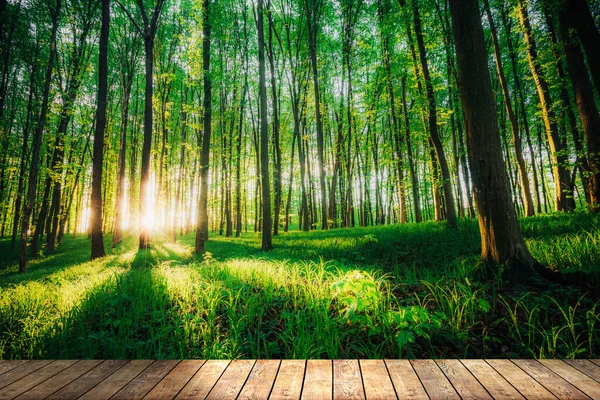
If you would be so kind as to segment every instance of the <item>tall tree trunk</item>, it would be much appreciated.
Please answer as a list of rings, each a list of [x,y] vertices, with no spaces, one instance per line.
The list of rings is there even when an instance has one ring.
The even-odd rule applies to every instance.
[[[102,179],[103,165],[104,135],[106,124],[107,89],[108,83],[108,48],[110,17],[110,0],[102,0],[102,13],[99,49],[98,86],[98,95],[96,119],[96,128],[94,136],[92,178],[91,199],[92,203],[90,223],[91,227],[91,260],[105,256],[105,252],[103,243],[102,220]]]
[[[204,245],[208,238],[208,214],[207,210],[208,200],[208,186],[210,154],[210,148],[212,116],[212,80],[210,66],[211,30],[210,7],[210,0],[203,0],[203,88],[204,92],[203,96],[203,111],[204,115],[200,162],[200,189],[195,244],[195,253],[202,253],[205,249]]]
[[[484,0],[484,4],[487,17],[490,27],[498,76],[503,95],[506,110],[512,132],[519,175],[524,202],[525,216],[530,216],[534,215],[534,207],[527,170],[523,154],[519,129],[516,117],[513,110],[507,83],[502,63],[501,55],[501,51],[494,22],[491,13],[489,5],[489,0]]]
[[[565,13],[563,16],[565,24],[571,29],[575,30],[587,57],[588,64],[594,83],[597,95],[600,96],[600,51],[598,51],[598,46],[600,42],[600,34],[590,10],[588,1],[584,0],[561,0],[561,6]],[[594,4],[593,0],[590,4]]]
[[[503,265],[512,279],[526,278],[534,274],[534,268],[537,263],[529,252],[522,236],[515,211],[511,201],[511,196],[502,156],[497,118],[487,61],[487,53],[477,0],[450,0],[450,8],[452,14],[458,65],[458,80],[466,127],[468,152],[475,192],[475,199],[482,241],[482,258],[484,262],[494,265]]]
[[[264,10],[263,0],[258,0],[257,13],[258,58],[259,60],[259,86],[260,108],[260,150],[261,172],[262,210],[263,217],[262,230],[262,250],[267,251],[272,249],[272,226],[271,203],[268,144],[269,140],[268,133],[268,118],[266,85],[265,62],[265,47],[263,17]]]
[[[328,230],[327,205],[324,153],[324,136],[321,109],[319,75],[317,57],[317,41],[319,18],[322,6],[322,0],[304,0],[308,26],[308,34],[309,50],[311,62],[314,93],[315,113],[317,136],[317,164],[319,178],[321,206],[321,230]]]
[[[425,83],[426,95],[428,107],[429,131],[432,144],[435,151],[436,158],[440,168],[445,205],[444,211],[448,223],[451,227],[456,224],[456,214],[454,196],[452,188],[452,181],[446,157],[438,131],[437,120],[437,111],[435,97],[433,89],[433,83],[430,76],[425,46],[421,26],[421,22],[418,5],[418,0],[412,0],[413,19],[422,72]]]
[[[600,114],[596,105],[590,80],[587,71],[584,58],[579,45],[579,41],[585,42],[580,33],[578,38],[570,32],[577,31],[577,15],[573,15],[574,8],[564,5],[559,12],[561,35],[564,42],[569,74],[572,82],[577,106],[586,138],[588,150],[588,162],[589,168],[587,182],[590,200],[589,206],[592,211],[600,211]]]
[[[40,115],[35,134],[33,138],[32,157],[28,182],[28,186],[27,201],[21,224],[20,253],[19,256],[19,273],[27,273],[27,245],[31,216],[35,202],[40,155],[43,133],[46,121],[49,102],[50,85],[52,79],[54,58],[56,54],[56,39],[61,9],[61,0],[56,0],[56,8],[49,10],[52,18],[52,26],[50,42],[50,49],[42,99]]]
[[[531,71],[535,82],[542,110],[542,114],[549,143],[552,155],[554,183],[555,185],[555,210],[560,211],[570,211],[573,206],[570,174],[566,166],[568,159],[564,153],[565,145],[559,135],[556,117],[552,107],[552,100],[550,94],[548,83],[544,77],[538,58],[536,43],[532,35],[532,31],[527,10],[527,4],[526,0],[518,0],[518,8],[519,16],[523,29],[527,49],[527,53]]]
[[[25,125],[23,129],[23,140],[21,150],[20,170],[13,220],[13,225],[11,241],[11,252],[15,250],[16,239],[20,218],[22,218],[22,204],[25,185],[25,181],[27,162],[27,157],[28,153],[30,128],[33,109],[33,104],[35,88],[37,68],[37,59],[39,43],[36,43],[36,49],[32,61],[30,75],[30,83],[28,99]]]

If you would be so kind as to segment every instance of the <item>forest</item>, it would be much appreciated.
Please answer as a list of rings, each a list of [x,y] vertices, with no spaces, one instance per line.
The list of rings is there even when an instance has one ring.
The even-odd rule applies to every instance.
[[[591,0],[0,0],[0,358],[350,358],[459,357],[600,358],[600,2]]]

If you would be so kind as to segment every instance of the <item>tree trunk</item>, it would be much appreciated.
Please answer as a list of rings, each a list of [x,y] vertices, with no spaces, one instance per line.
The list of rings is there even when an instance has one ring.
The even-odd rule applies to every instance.
[[[52,28],[50,42],[50,49],[42,99],[40,115],[35,134],[33,138],[32,157],[28,182],[28,186],[27,201],[21,224],[20,253],[19,256],[19,273],[27,273],[27,243],[28,239],[31,215],[34,207],[36,194],[36,188],[38,175],[41,145],[46,121],[49,102],[50,85],[52,78],[54,58],[56,53],[56,39],[61,8],[61,0],[56,0],[56,6],[54,10],[50,10],[52,18]]]
[[[487,53],[477,0],[450,0],[450,7],[452,15],[458,66],[458,80],[466,127],[467,147],[475,191],[475,199],[482,241],[482,260],[488,264],[504,266],[512,279],[526,278],[534,274],[534,267],[537,263],[528,251],[519,227],[517,217],[512,203],[508,180],[502,156],[497,118],[487,61]]]
[[[589,168],[587,182],[590,200],[589,208],[594,211],[600,211],[600,114],[597,108],[592,87],[587,71],[584,58],[579,45],[579,41],[584,42],[580,32],[579,38],[570,33],[576,30],[578,16],[573,14],[573,7],[562,7],[559,12],[561,35],[564,42],[569,74],[572,82],[577,106],[586,138],[588,150],[588,164]]]
[[[94,136],[92,176],[91,201],[91,217],[90,221],[92,238],[91,245],[91,260],[105,256],[105,252],[103,243],[102,220],[102,179],[103,165],[104,135],[106,124],[107,89],[108,83],[108,48],[110,16],[110,0],[102,0],[102,15],[99,47],[98,90],[98,94],[96,120],[96,128]]]
[[[519,129],[516,117],[513,110],[507,83],[502,63],[501,55],[501,51],[494,22],[491,13],[488,0],[484,0],[484,4],[487,17],[490,27],[498,76],[503,95],[506,111],[511,127],[513,138],[518,170],[524,202],[525,216],[530,216],[534,215],[534,207],[527,170],[523,154]]]
[[[564,153],[565,146],[559,135],[555,114],[552,107],[552,101],[548,84],[545,79],[538,59],[536,43],[533,37],[528,15],[526,0],[518,0],[518,7],[519,16],[523,29],[527,49],[527,53],[531,71],[535,82],[542,110],[542,114],[549,143],[552,155],[554,183],[555,185],[555,211],[570,211],[573,205],[570,173],[566,166],[568,159]]]
[[[210,154],[210,148],[212,116],[212,79],[210,69],[211,26],[210,11],[210,0],[203,0],[203,88],[204,92],[203,105],[204,118],[203,125],[202,143],[200,161],[200,189],[195,244],[195,253],[202,253],[205,249],[204,245],[208,238],[208,214],[207,210],[208,200],[208,186]]]
[[[309,50],[311,62],[314,93],[315,113],[317,136],[317,163],[321,196],[321,230],[328,230],[327,205],[324,154],[324,138],[321,108],[320,91],[317,55],[318,18],[322,5],[322,0],[305,0],[305,12],[307,17]]]
[[[268,118],[266,85],[265,62],[265,48],[263,18],[264,9],[263,0],[258,0],[257,13],[258,52],[259,64],[259,86],[260,108],[260,150],[261,172],[262,210],[263,217],[262,230],[262,250],[267,251],[272,249],[272,226],[271,203],[268,143],[269,139],[268,134]]]
[[[418,0],[412,0],[413,18],[416,38],[419,51],[419,56],[425,85],[428,108],[429,130],[431,140],[435,153],[436,158],[440,168],[445,205],[444,210],[448,225],[452,226],[456,224],[456,214],[454,196],[452,188],[452,181],[444,150],[439,136],[437,122],[437,111],[435,97],[433,89],[433,84],[430,76],[429,69],[422,31],[418,5]]]

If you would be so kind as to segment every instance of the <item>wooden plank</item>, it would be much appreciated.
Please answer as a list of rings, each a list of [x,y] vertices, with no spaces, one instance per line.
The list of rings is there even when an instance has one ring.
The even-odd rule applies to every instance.
[[[514,363],[531,376],[538,382],[560,399],[587,399],[588,397],[568,382],[541,364],[536,360],[513,360]]]
[[[443,360],[436,360],[436,362],[442,371],[450,381],[453,386],[463,400],[480,399],[492,399],[488,392],[460,361],[456,359],[447,359]]]
[[[278,360],[257,360],[238,398],[240,400],[257,400],[269,398],[269,395],[273,386],[279,369],[280,361]]]
[[[387,369],[385,362],[382,360],[361,360],[360,365],[363,378],[366,399],[380,399],[385,400],[392,399],[396,399],[396,393]]]
[[[588,361],[590,361],[599,366],[600,366],[600,359],[591,359]]]
[[[202,366],[184,387],[177,396],[176,399],[204,399],[212,389],[231,361],[225,360],[208,360]]]
[[[153,360],[132,360],[90,390],[81,397],[80,400],[86,400],[107,399],[111,397],[129,383],[137,376],[148,367],[153,364]]]
[[[425,400],[429,398],[416,373],[408,360],[385,360],[386,365],[397,395],[401,399],[408,399]]]
[[[433,360],[411,360],[410,362],[421,381],[424,388],[431,399],[460,399],[458,394],[444,374]]]
[[[101,360],[80,360],[41,383],[18,396],[18,399],[23,400],[34,400],[46,398],[62,388],[101,363]],[[14,383],[18,384],[19,382]]]
[[[2,363],[0,363],[0,375],[1,375],[24,364],[28,362],[28,360],[9,360],[11,361],[6,360],[2,360]]]
[[[485,388],[493,398],[498,399],[525,399],[508,381],[487,363],[483,360],[461,360],[462,363]]]
[[[299,400],[301,395],[305,369],[306,364],[306,360],[282,360],[271,394],[270,400]]]
[[[153,363],[120,390],[111,398],[116,400],[121,399],[141,399],[173,369],[180,362],[177,360],[158,360]]]
[[[52,362],[52,360],[34,360],[24,364],[18,367],[7,372],[0,377],[0,389],[1,389],[23,378],[44,367]]]
[[[598,382],[600,382],[600,366],[597,365],[588,360],[580,359],[575,360],[563,360],[568,364],[577,369]]]
[[[189,381],[205,362],[204,360],[183,360],[165,376],[144,398],[149,400],[160,399],[173,399]]]
[[[221,376],[206,398],[218,400],[221,399],[235,399],[244,385],[255,363],[255,360],[233,360]]]
[[[73,399],[79,397],[95,386],[127,363],[127,360],[106,360],[96,367],[92,369],[78,378],[55,393],[48,398],[53,400],[60,399]]]
[[[539,360],[540,363],[564,379],[582,392],[594,399],[600,399],[600,383],[599,383],[585,374],[561,360]]]
[[[302,393],[302,399],[315,400],[325,399],[330,400],[332,399],[333,389],[332,360],[308,360],[306,365],[305,378]]]
[[[364,389],[361,376],[361,370],[358,360],[333,360],[333,398],[337,400],[365,399]]]
[[[552,399],[556,397],[530,376],[509,360],[490,359],[485,361],[496,370],[500,374],[525,397],[528,399]]]

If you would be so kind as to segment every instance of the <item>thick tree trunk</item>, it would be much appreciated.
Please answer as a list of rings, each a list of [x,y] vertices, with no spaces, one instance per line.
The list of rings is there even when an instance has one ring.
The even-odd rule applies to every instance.
[[[526,247],[511,200],[510,190],[502,156],[497,118],[487,61],[487,53],[477,0],[450,0],[450,8],[452,14],[458,65],[458,79],[467,133],[467,147],[475,191],[475,199],[482,241],[482,258],[486,263],[494,265],[503,265],[512,279],[529,277],[534,274],[534,267],[537,263]]]

